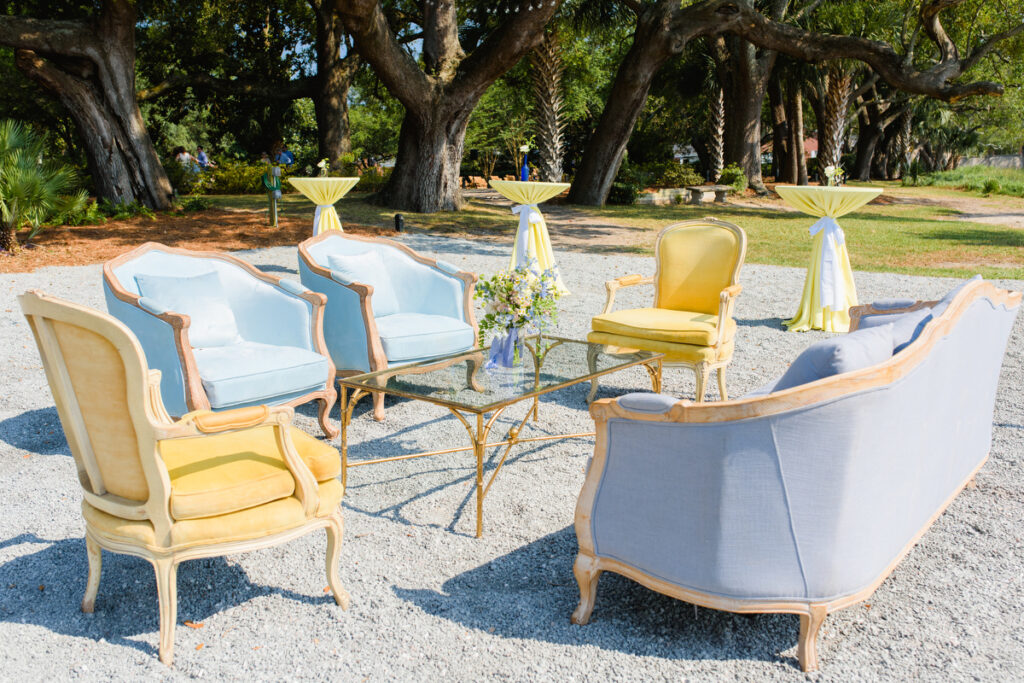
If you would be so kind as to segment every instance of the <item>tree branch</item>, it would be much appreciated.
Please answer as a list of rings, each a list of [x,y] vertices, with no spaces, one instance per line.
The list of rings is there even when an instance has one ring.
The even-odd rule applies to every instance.
[[[257,80],[216,78],[208,74],[198,73],[196,74],[177,74],[170,76],[160,83],[137,91],[136,96],[139,101],[152,100],[185,87],[204,87],[224,94],[241,95],[251,95],[269,99],[292,100],[315,95],[316,77],[310,77],[279,83],[269,83]]]
[[[966,71],[972,68],[993,50],[997,44],[1010,38],[1014,37],[1024,31],[1024,22],[1006,31],[994,35],[981,45],[974,49],[970,55],[963,62],[962,70]]]
[[[57,20],[43,20],[32,18],[0,15],[0,44],[11,48],[30,50],[44,54],[80,57],[89,57],[95,34],[84,22]]]
[[[1001,95],[1004,87],[996,82],[982,81],[958,84],[950,82],[963,74],[965,64],[957,59],[941,61],[928,70],[922,71],[908,66],[902,56],[886,43],[853,36],[816,33],[770,20],[755,10],[735,0],[712,0],[707,6],[722,17],[720,22],[709,27],[714,32],[724,31],[736,34],[761,47],[771,49],[810,62],[839,59],[854,59],[870,65],[887,83],[905,92],[924,95],[949,102],[975,95]],[[946,7],[958,4],[964,0],[933,0],[932,5]]]

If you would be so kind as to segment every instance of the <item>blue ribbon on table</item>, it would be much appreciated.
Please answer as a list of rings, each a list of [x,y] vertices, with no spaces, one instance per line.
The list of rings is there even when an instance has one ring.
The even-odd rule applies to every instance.
[[[485,369],[492,369],[496,367],[513,367],[515,350],[517,345],[519,332],[518,328],[511,328],[506,335],[494,337],[491,342],[489,357],[484,366]]]

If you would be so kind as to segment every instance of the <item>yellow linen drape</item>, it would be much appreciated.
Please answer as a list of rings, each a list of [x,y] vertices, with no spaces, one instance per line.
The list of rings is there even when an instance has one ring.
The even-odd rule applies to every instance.
[[[543,217],[536,205],[559,194],[569,187],[569,183],[558,183],[503,181],[492,180],[490,184],[499,193],[517,204],[532,207],[535,218],[529,221],[527,237],[527,258],[536,259],[541,270],[552,269],[556,275],[555,279],[556,285],[562,294],[568,294],[569,290],[565,286],[558,271],[550,241],[550,237]],[[509,268],[516,268],[519,255],[514,241]]]
[[[785,323],[791,331],[806,331],[812,329],[845,333],[849,328],[849,307],[858,305],[857,295],[845,240],[835,246],[837,261],[837,276],[843,289],[845,304],[841,310],[833,310],[831,306],[822,306],[822,271],[826,237],[833,239],[823,228],[813,236],[813,249],[801,300],[796,315]],[[829,217],[834,219],[856,210],[881,193],[881,189],[810,186],[780,186],[775,188],[781,197],[791,206],[804,213],[820,218]]]
[[[301,193],[316,204],[317,208],[314,218],[313,236],[328,230],[343,230],[342,225],[333,204],[346,195],[359,181],[358,177],[318,177],[314,178],[288,178],[289,182]]]

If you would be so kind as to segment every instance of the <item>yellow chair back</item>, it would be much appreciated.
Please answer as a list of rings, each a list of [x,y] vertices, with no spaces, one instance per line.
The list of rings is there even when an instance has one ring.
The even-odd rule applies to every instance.
[[[673,224],[663,229],[659,235],[655,251],[657,266],[655,278],[655,308],[706,313],[712,315],[718,315],[721,291],[738,281],[739,271],[745,257],[746,235],[742,229],[729,223],[709,218]]]
[[[113,495],[142,504],[150,499],[151,488],[164,488],[150,478],[157,476],[153,422],[159,422],[160,409],[152,409],[149,374],[141,347],[124,325],[107,315],[35,292],[30,292],[18,298],[35,336],[47,377],[84,489],[93,496]]]

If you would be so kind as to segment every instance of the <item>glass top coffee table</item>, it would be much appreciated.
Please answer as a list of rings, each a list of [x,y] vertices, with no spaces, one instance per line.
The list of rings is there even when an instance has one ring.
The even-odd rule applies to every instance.
[[[338,379],[341,390],[341,437],[342,481],[347,485],[347,468],[352,467],[471,450],[476,458],[476,537],[482,536],[484,498],[514,445],[527,442],[592,436],[593,432],[520,438],[520,432],[530,419],[537,420],[539,416],[539,396],[620,370],[639,365],[648,371],[654,392],[660,391],[663,354],[641,351],[631,351],[563,338],[544,336],[527,338],[520,366],[512,368],[484,368],[489,350],[475,349],[436,359]],[[466,429],[473,445],[349,463],[347,437],[354,407],[361,398],[372,393],[391,394],[447,407]],[[489,441],[489,434],[499,416],[508,408],[524,402],[529,404],[525,415],[510,428],[502,441]],[[488,480],[484,482],[485,458],[488,448],[505,448]]]

